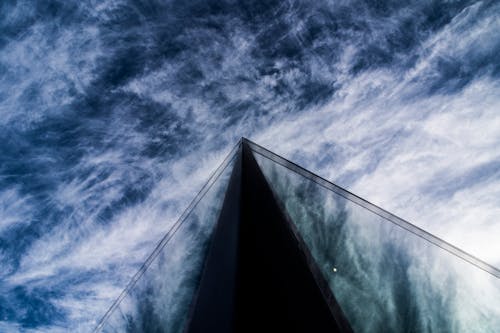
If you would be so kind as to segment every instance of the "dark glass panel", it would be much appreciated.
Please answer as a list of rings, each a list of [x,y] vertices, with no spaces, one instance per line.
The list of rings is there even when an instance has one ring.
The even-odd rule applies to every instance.
[[[478,266],[482,265],[494,273],[499,271],[483,263],[471,264],[475,260],[470,256],[415,227],[391,221],[382,210],[345,191],[335,191],[323,185],[307,172],[300,172],[300,168],[254,145],[254,154],[278,201],[293,222],[327,280],[332,291],[355,333],[445,332],[484,333],[497,332],[500,325],[500,278]]]
[[[196,203],[179,222],[178,228],[170,231],[167,235],[168,240],[154,258],[147,269],[134,285],[126,291],[125,296],[111,311],[102,326],[102,332],[137,332],[174,333],[183,331],[193,297],[198,285],[206,253],[211,235],[219,214],[234,160],[235,154],[233,153],[226,164],[223,163],[220,173],[214,180],[209,182],[207,191],[199,197]]]

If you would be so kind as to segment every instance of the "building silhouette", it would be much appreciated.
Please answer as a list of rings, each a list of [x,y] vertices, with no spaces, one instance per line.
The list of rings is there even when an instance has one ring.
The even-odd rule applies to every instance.
[[[97,326],[96,332],[182,332],[191,333],[214,332],[220,333],[241,332],[497,332],[500,325],[500,271],[446,242],[246,139],[242,139],[216,171],[182,216],[171,228]]]

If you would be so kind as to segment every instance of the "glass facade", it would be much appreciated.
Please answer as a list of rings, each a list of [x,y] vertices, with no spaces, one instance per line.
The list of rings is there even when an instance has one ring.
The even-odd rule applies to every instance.
[[[190,306],[199,281],[209,241],[221,207],[234,160],[234,152],[214,175],[212,180],[207,183],[202,191],[172,229],[168,232],[163,240],[148,259],[146,267],[142,267],[138,274],[103,319],[96,331],[109,333],[114,332],[145,332],[166,333],[183,332]]]
[[[207,271],[207,251],[214,243],[213,230],[223,222],[231,224],[237,215],[241,217],[233,223],[251,223],[259,230],[273,222],[258,217],[252,220],[241,211],[227,219],[221,211],[222,205],[232,207],[235,202],[239,209],[250,196],[242,195],[237,197],[229,194],[228,183],[235,163],[246,163],[236,158],[245,148],[250,151],[269,186],[272,199],[264,202],[276,202],[297,241],[295,246],[306,256],[325,284],[322,295],[333,295],[336,311],[340,308],[341,317],[349,323],[338,331],[359,333],[434,332],[494,333],[500,326],[500,271],[426,232],[247,140],[242,140],[246,145],[241,144],[227,158],[176,224],[167,234],[123,293],[104,317],[96,331],[109,332],[192,332],[187,325],[200,292],[200,279]],[[239,254],[243,250],[244,237],[248,237],[248,226],[235,238]],[[248,260],[253,254],[251,246],[247,248],[244,258]],[[235,187],[232,180],[229,187],[245,193],[245,187]],[[263,259],[256,267],[266,271]],[[236,267],[241,287],[241,267]],[[272,238],[270,248],[275,247],[277,238]],[[289,290],[292,295],[301,294],[296,290]],[[256,243],[263,242],[258,232]]]
[[[374,206],[367,203],[351,201],[349,192],[334,191],[309,177],[293,170],[288,165],[264,156],[266,152],[255,147],[254,155],[283,210],[294,224],[326,279],[332,292],[355,333],[394,332],[498,332],[500,325],[500,279],[477,265],[468,262],[469,256],[464,253],[450,253],[446,247],[450,246],[415,227],[411,228],[391,221]]]

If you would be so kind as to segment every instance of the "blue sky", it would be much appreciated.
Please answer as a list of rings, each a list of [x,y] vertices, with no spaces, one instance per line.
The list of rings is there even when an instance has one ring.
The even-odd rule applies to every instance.
[[[171,225],[242,135],[408,220],[492,264],[500,267],[500,73],[499,4],[494,1],[380,1],[375,5],[361,1],[41,1],[37,2],[4,0],[0,6],[0,331],[87,332],[112,302],[167,228]]]

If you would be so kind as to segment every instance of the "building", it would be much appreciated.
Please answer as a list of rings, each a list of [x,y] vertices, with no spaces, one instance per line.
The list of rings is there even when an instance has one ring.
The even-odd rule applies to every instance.
[[[214,174],[180,219],[166,235],[99,324],[95,331],[113,332],[357,332],[496,332],[500,326],[500,271],[444,241],[261,147],[243,138]]]

